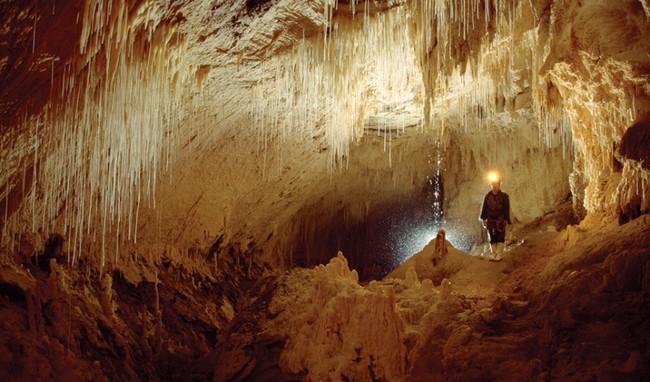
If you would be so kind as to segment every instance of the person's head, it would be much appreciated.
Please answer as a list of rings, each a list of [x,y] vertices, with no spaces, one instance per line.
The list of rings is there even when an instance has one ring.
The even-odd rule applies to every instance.
[[[493,172],[488,175],[488,179],[490,183],[492,190],[492,191],[496,192],[500,190],[501,180],[501,178],[499,174],[495,172]]]

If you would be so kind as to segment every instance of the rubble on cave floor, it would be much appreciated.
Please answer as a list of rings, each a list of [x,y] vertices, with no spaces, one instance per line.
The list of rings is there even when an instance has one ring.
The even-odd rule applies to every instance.
[[[501,263],[488,262],[449,247],[447,256],[434,267],[430,259],[435,246],[433,242],[385,279],[362,284],[341,253],[327,264],[310,269],[297,269],[279,277],[272,299],[263,307],[265,319],[258,323],[261,331],[247,341],[246,348],[265,338],[274,338],[277,368],[295,378],[318,380],[432,380],[514,380],[595,378],[599,380],[626,379],[649,374],[648,350],[643,338],[649,338],[650,327],[643,313],[650,302],[649,240],[650,217],[646,216],[625,226],[618,226],[610,216],[592,215],[578,225],[557,227],[552,217],[521,229],[525,239],[512,247]],[[258,357],[255,353],[247,352],[249,366]],[[247,308],[256,312],[259,307],[254,304]],[[242,369],[228,376],[241,375]]]
[[[190,371],[199,380],[346,380],[527,380],[566,379],[631,380],[649,376],[647,339],[650,329],[646,313],[650,304],[650,216],[645,215],[620,226],[613,217],[590,215],[578,225],[559,226],[552,216],[516,230],[519,239],[500,263],[486,261],[448,246],[446,255],[434,266],[430,260],[435,243],[429,245],[385,279],[362,282],[341,253],[326,264],[309,269],[297,268],[282,274],[267,271],[248,291],[234,300],[220,280],[198,277],[182,267],[159,271],[157,282],[132,279],[118,272],[102,278],[72,275],[62,266],[51,275],[36,279],[25,271],[5,265],[0,268],[4,347],[0,346],[2,365],[17,364],[13,376],[53,376],[67,366],[66,376],[112,377],[117,364],[134,379],[149,372],[153,379],[177,380]],[[51,293],[38,292],[38,283],[48,287]],[[35,366],[34,356],[44,357]]]

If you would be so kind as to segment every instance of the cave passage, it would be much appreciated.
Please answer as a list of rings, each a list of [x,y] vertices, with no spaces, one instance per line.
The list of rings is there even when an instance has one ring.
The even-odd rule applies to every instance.
[[[316,230],[318,234],[312,239],[301,239],[294,249],[294,266],[311,267],[321,264],[325,264],[340,250],[348,260],[351,268],[358,270],[360,281],[367,281],[384,277],[413,255],[421,251],[436,235],[439,229],[445,229],[447,240],[456,248],[465,252],[469,252],[484,239],[471,234],[467,226],[473,222],[457,219],[444,219],[444,189],[442,176],[435,175],[428,178],[419,195],[403,200],[381,204],[372,209],[363,221],[346,222],[344,211],[340,211],[333,219]]]

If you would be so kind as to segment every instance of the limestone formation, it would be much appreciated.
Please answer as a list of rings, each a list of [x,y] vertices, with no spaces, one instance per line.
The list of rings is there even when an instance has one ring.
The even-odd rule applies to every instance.
[[[649,224],[650,2],[646,0],[158,0],[34,1],[2,0],[0,6],[0,380],[568,380],[649,380],[648,348]],[[486,241],[477,216],[486,187],[484,173],[498,168],[511,201],[508,253],[501,262],[482,262],[475,251]],[[445,185],[436,217],[421,191],[432,176]]]

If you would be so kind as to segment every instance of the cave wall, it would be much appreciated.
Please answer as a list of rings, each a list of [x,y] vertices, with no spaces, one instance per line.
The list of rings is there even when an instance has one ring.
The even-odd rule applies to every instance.
[[[549,57],[544,65],[546,79],[559,89],[553,102],[560,103],[571,120],[576,159],[572,179],[573,194],[586,211],[615,211],[635,197],[642,198],[647,209],[647,173],[640,171],[636,161],[623,161],[624,176],[620,175],[621,169],[614,169],[616,150],[625,131],[638,119],[647,113],[649,105],[647,87],[649,70],[647,60],[648,41],[642,36],[647,36],[649,27],[644,2],[629,2],[614,5],[606,2],[587,3],[572,2],[567,9],[551,6],[550,38],[552,42]]]
[[[36,86],[39,94],[52,93],[45,109],[34,106],[17,112],[17,100],[28,97],[4,88],[3,99],[12,101],[14,115],[3,119],[3,187],[3,244],[15,249],[18,233],[30,231],[34,244],[44,243],[47,231],[66,232],[69,253],[99,252],[103,263],[120,259],[120,248],[161,253],[165,248],[210,247],[220,238],[243,248],[254,248],[269,263],[285,264],[293,242],[303,233],[296,225],[316,227],[322,222],[332,222],[342,203],[358,221],[374,205],[393,197],[412,198],[423,178],[424,154],[432,150],[418,145],[399,147],[401,137],[385,142],[397,132],[423,137],[423,143],[441,141],[446,145],[449,218],[472,222],[477,199],[485,190],[481,177],[486,168],[501,168],[514,199],[513,214],[523,222],[544,213],[571,190],[576,212],[615,211],[637,195],[647,208],[647,174],[634,159],[622,159],[622,170],[614,167],[615,148],[629,125],[648,110],[647,65],[647,3],[629,0],[620,4],[538,1],[509,4],[497,1],[473,1],[469,11],[460,9],[458,3],[436,9],[433,2],[391,2],[363,13],[346,5],[335,8],[315,2],[272,2],[257,6],[234,0],[221,4],[184,2],[170,8],[156,2],[117,3],[111,17],[104,17],[108,2],[80,9],[76,31],[65,35],[68,49],[50,62],[51,84]],[[372,104],[380,99],[377,88],[359,86],[354,79],[374,80],[357,66],[373,53],[362,42],[378,43],[387,52],[374,58],[381,62],[402,54],[400,75],[409,74],[406,103]],[[285,100],[287,82],[302,57],[308,57],[325,79],[315,87],[336,101],[324,109],[310,109],[308,128],[287,124],[292,110],[306,100]],[[37,20],[36,29],[14,35],[12,42],[48,47],[58,33],[39,35],[40,20],[68,18],[75,11],[43,4],[22,14]],[[4,64],[5,77],[17,84],[22,76],[44,76],[45,67],[27,65],[49,56],[41,51]],[[399,109],[396,125],[383,124],[382,148],[374,154],[362,135],[377,131],[378,112]],[[381,36],[382,25],[403,25],[407,28],[392,29],[392,37],[407,39],[410,51],[390,49],[401,44]],[[351,46],[357,56],[346,66],[337,65]],[[505,142],[506,150],[492,151],[483,144],[487,141]],[[359,104],[337,96],[347,90]],[[326,65],[317,62],[324,53],[333,55]],[[374,175],[363,166],[383,168]],[[360,113],[352,119],[344,109]],[[361,40],[363,32],[375,37]],[[303,206],[318,206],[318,212]]]
[[[222,262],[217,268],[201,248],[187,255],[183,264],[176,261],[172,253],[148,258],[127,257],[106,272],[98,272],[97,267],[84,259],[75,268],[52,259],[46,270],[30,257],[20,259],[21,266],[3,261],[0,265],[0,309],[3,319],[0,325],[0,376],[5,380],[50,380],[54,381],[85,380],[182,380],[190,376],[199,380],[211,380],[214,373],[215,355],[212,351],[220,340],[219,336],[228,326],[245,297],[246,284],[252,283],[263,271],[259,268],[250,268],[235,261]],[[238,254],[238,249],[232,249],[232,254]]]

